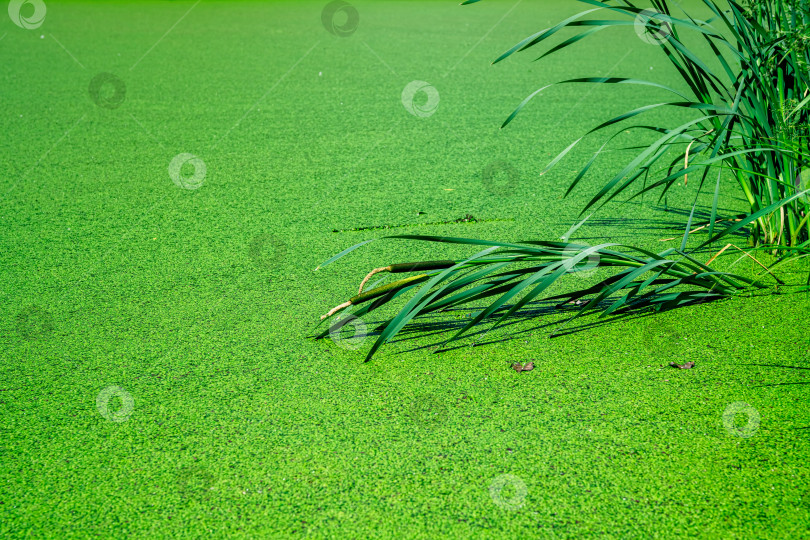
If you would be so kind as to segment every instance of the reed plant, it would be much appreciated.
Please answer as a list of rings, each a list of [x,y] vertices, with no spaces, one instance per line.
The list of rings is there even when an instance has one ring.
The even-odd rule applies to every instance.
[[[748,230],[752,251],[765,251],[777,257],[773,266],[810,255],[810,3],[806,0],[759,0],[748,2],[701,0],[708,16],[703,20],[686,12],[677,2],[654,0],[644,8],[628,0],[578,0],[590,8],[525,38],[496,59],[495,64],[524,51],[536,51],[560,31],[573,29],[576,33],[541,53],[538,59],[563,52],[607,28],[625,26],[658,47],[679,75],[688,91],[675,89],[660,82],[622,77],[583,77],[546,85],[527,96],[503,122],[505,128],[539,95],[557,84],[641,85],[659,88],[673,96],[669,101],[639,105],[588,130],[559,153],[544,170],[552,169],[586,137],[614,129],[567,187],[569,195],[618,136],[631,129],[646,130],[654,136],[620,170],[611,175],[582,209],[584,215],[625,194],[631,199],[651,192],[661,201],[678,182],[693,187],[695,198],[680,246],[655,253],[634,246],[605,243],[595,246],[532,239],[517,243],[431,236],[403,235],[389,238],[480,246],[486,248],[464,260],[419,261],[377,268],[362,282],[359,293],[321,318],[331,320],[331,326],[316,337],[325,337],[355,317],[360,317],[405,295],[411,296],[397,314],[379,324],[368,358],[418,316],[485,301],[490,302],[446,341],[456,340],[487,319],[501,323],[566,276],[586,270],[602,272],[594,284],[544,299],[558,301],[560,310],[573,309],[572,320],[594,310],[601,316],[641,309],[662,310],[726,297],[764,283],[741,276],[718,271],[698,261],[693,251],[714,246],[722,253],[724,236]],[[627,123],[664,106],[692,111],[693,117],[678,127]],[[711,211],[699,245],[686,249],[698,197],[703,193],[713,193]],[[717,213],[725,173],[747,204],[746,212],[726,217]],[[420,272],[363,292],[368,277],[382,273]],[[340,252],[320,266],[332,263],[366,242]]]

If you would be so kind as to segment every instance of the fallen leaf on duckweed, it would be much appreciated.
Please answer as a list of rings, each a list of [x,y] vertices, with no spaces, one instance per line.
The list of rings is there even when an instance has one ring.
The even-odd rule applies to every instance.
[[[680,365],[675,362],[672,362],[668,365],[679,369],[690,369],[695,366],[695,362],[691,361]]]
[[[516,363],[511,366],[514,370],[518,372],[525,371],[530,371],[534,368],[534,364],[531,362],[528,363],[524,365],[519,363]]]

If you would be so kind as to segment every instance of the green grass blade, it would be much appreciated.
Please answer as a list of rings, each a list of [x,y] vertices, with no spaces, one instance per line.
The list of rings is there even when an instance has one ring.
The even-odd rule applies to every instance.
[[[346,249],[322,263],[317,267],[316,267],[315,271],[326,266],[348,254],[358,248],[373,241],[372,239],[357,244]]]
[[[394,337],[403,326],[415,316],[417,315],[419,310],[415,309],[422,298],[427,295],[430,289],[446,278],[453,272],[463,267],[466,263],[489,254],[501,247],[496,245],[483,250],[478,253],[454,266],[443,271],[422,286],[419,290],[402,309],[397,316],[392,319],[385,327],[381,334],[372,346],[366,358],[366,361],[370,360],[373,355],[380,346]],[[441,291],[435,291],[434,295]]]

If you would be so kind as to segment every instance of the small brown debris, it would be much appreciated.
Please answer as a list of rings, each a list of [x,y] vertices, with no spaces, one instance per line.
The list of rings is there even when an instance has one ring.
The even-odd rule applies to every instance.
[[[511,366],[514,370],[518,372],[525,371],[530,371],[535,368],[533,362],[528,363],[524,365],[519,363],[516,363]]]
[[[690,361],[680,365],[675,362],[670,362],[669,366],[680,369],[690,369],[694,367],[695,363],[696,362]]]

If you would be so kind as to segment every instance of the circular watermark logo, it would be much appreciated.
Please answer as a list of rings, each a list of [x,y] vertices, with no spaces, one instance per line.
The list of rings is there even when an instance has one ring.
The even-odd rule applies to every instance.
[[[659,12],[653,10],[645,9],[637,14],[634,23],[634,29],[639,38],[646,43],[655,45],[659,45],[668,41],[668,37],[672,34],[672,28],[668,16]]]
[[[206,500],[211,497],[216,479],[210,472],[195,465],[180,467],[177,472],[177,490],[179,495],[184,499],[189,501],[198,500]]]
[[[8,13],[13,23],[19,27],[27,30],[39,28],[43,24],[47,11],[45,3],[41,0],[11,0],[8,5]]]
[[[53,318],[49,312],[37,306],[29,306],[21,311],[16,318],[16,327],[18,332],[22,338],[28,341],[32,341],[45,338],[53,331],[54,327]]]
[[[368,334],[365,322],[360,318],[351,314],[340,317],[330,328],[329,333],[330,337],[334,343],[346,349],[353,350],[359,349],[365,341]]]
[[[810,168],[803,170],[797,174],[796,179],[796,184],[797,192],[802,192],[810,190]],[[799,198],[806,204],[810,204],[810,193],[806,193]]]
[[[685,338],[685,334],[669,324],[657,320],[660,315],[655,315],[650,317],[642,332],[642,343],[647,351],[653,354],[667,353],[667,351],[673,351],[680,346]]]
[[[520,478],[511,474],[502,474],[497,477],[490,483],[489,490],[493,502],[503,509],[512,510],[516,510],[524,506],[526,497],[528,492],[525,482]]]
[[[253,238],[249,245],[248,251],[250,259],[257,268],[264,270],[272,269],[278,265],[286,256],[287,250],[287,246],[282,240],[275,236],[270,234],[260,234]]]
[[[330,2],[323,8],[321,16],[322,24],[327,31],[339,37],[347,37],[353,34],[357,29],[359,25],[359,14],[356,8],[352,5],[342,0],[335,0]]]
[[[126,95],[126,85],[120,78],[111,73],[104,72],[96,75],[89,83],[88,92],[91,99],[98,107],[109,109],[116,109],[124,102]]]
[[[122,422],[128,420],[134,409],[134,399],[130,393],[118,386],[108,386],[101,391],[97,396],[96,401],[97,408],[100,414],[106,419],[113,422]]]
[[[402,104],[409,113],[418,117],[427,117],[431,116],[437,111],[440,99],[438,90],[429,83],[416,80],[409,83],[403,90],[401,97]]]
[[[756,409],[750,405],[744,402],[734,402],[727,407],[723,414],[723,424],[728,433],[733,436],[745,438],[749,438],[755,434],[759,427],[761,419],[760,415]],[[746,424],[741,424],[738,419],[744,417],[746,421]]]
[[[445,404],[430,394],[417,397],[408,407],[407,414],[413,421],[427,427],[434,426],[444,421],[447,415],[447,408]]]
[[[203,184],[207,171],[206,166],[202,159],[190,153],[181,153],[173,158],[168,168],[169,174],[173,182],[179,187],[189,190],[194,190],[200,188]]]
[[[567,272],[581,278],[587,278],[594,274],[598,269],[600,261],[600,256],[598,252],[592,252],[578,262],[573,266],[567,270]],[[587,244],[579,244],[580,248],[569,244],[563,251],[564,259],[569,259],[579,254],[592,247]]]
[[[483,169],[481,178],[483,187],[492,195],[511,196],[515,191],[520,180],[519,170],[510,163],[502,160],[498,160],[490,163]]]

